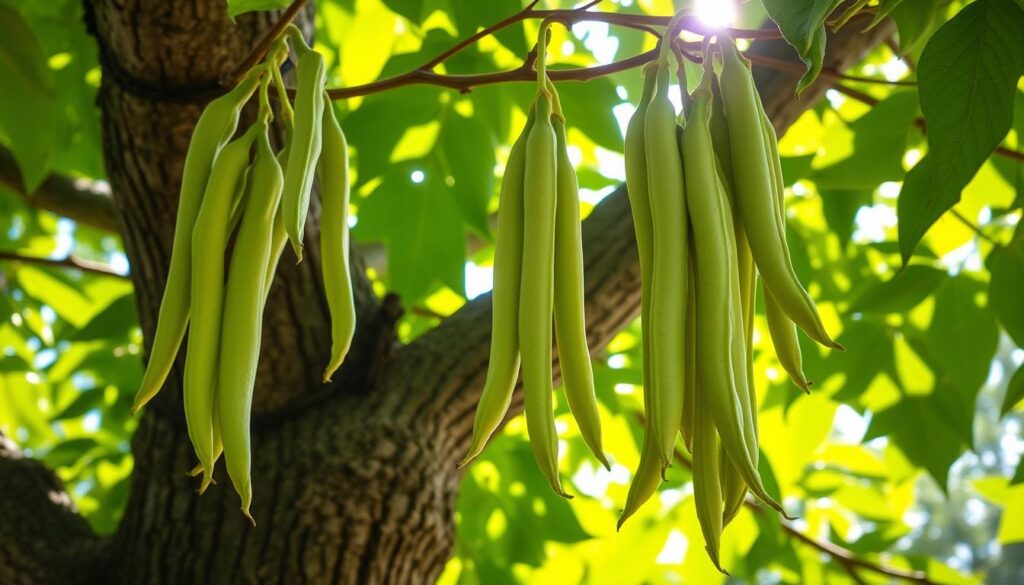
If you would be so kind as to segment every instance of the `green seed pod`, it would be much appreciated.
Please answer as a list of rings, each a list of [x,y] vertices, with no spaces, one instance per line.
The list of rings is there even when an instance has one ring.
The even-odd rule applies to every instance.
[[[645,116],[645,144],[648,174],[648,184],[653,230],[653,262],[651,288],[650,331],[653,390],[649,394],[650,404],[647,408],[652,432],[656,439],[663,470],[671,464],[683,411],[685,378],[684,374],[686,297],[689,284],[685,260],[688,255],[688,225],[686,221],[686,197],[683,174],[683,164],[678,147],[676,113],[668,97],[669,73],[667,66],[658,67],[656,87]]]
[[[258,87],[260,79],[257,75],[249,75],[228,93],[212,101],[203,112],[195,127],[184,164],[170,265],[158,316],[157,328],[154,334],[143,379],[132,407],[133,414],[159,392],[175,360],[187,327],[191,310],[189,293],[191,278],[192,233],[216,155],[235,132],[241,109]]]
[[[241,497],[243,514],[252,521],[249,510],[252,494],[250,471],[251,462],[250,425],[252,396],[261,343],[265,284],[270,255],[274,216],[279,203],[283,182],[283,174],[271,148],[268,135],[264,131],[257,139],[252,175],[254,186],[247,202],[232,254],[225,296],[217,376],[217,414],[219,418],[226,466],[234,487]]]
[[[320,241],[321,247],[321,266],[332,327],[332,347],[330,360],[324,374],[324,381],[328,382],[348,353],[355,331],[356,317],[349,263],[349,246],[348,213],[350,190],[348,178],[348,156],[346,138],[336,118],[333,106],[328,101],[324,107],[322,150],[318,166],[320,180],[322,208]]]
[[[282,205],[285,226],[298,260],[302,258],[303,235],[316,166],[322,146],[322,122],[324,105],[324,86],[326,78],[326,70],[322,56],[305,45],[300,34],[293,37],[298,58],[296,69],[297,87],[294,102],[294,127],[287,164],[284,173],[284,186]]]
[[[192,317],[186,353],[183,395],[188,432],[197,456],[204,469],[203,485],[208,485],[212,477],[214,455],[213,422],[213,407],[221,327],[225,270],[223,252],[226,248],[231,207],[237,184],[248,163],[250,147],[256,136],[266,130],[266,122],[260,120],[241,137],[225,146],[217,156],[211,174],[193,230],[191,292]]]
[[[459,466],[465,465],[479,454],[508,411],[520,367],[519,340],[519,306],[521,279],[523,267],[524,194],[523,190],[527,142],[536,117],[534,108],[530,108],[527,124],[511,148],[500,188],[494,260],[492,304],[492,321],[489,364],[483,391],[476,410],[471,445]]]
[[[566,497],[558,475],[558,446],[553,414],[552,391],[552,334],[555,224],[557,183],[557,139],[551,123],[551,97],[542,91],[535,102],[536,118],[527,140],[524,176],[524,223],[523,264],[520,293],[519,318],[520,346],[523,375],[523,387],[528,434],[539,465],[555,492]]]
[[[555,233],[554,308],[555,330],[563,387],[569,407],[590,450],[606,469],[611,469],[602,449],[601,426],[594,384],[594,377],[586,335],[584,308],[584,275],[579,200],[577,178],[568,154],[564,121],[556,114],[552,119],[557,141],[557,203]]]

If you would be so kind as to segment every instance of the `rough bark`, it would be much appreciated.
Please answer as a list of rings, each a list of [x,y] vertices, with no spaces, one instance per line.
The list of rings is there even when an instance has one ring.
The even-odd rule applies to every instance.
[[[461,475],[454,465],[468,445],[474,409],[485,371],[489,332],[489,295],[475,301],[409,346],[397,347],[392,328],[401,311],[393,296],[378,302],[358,268],[360,326],[354,350],[335,384],[324,386],[318,379],[330,345],[316,251],[318,209],[312,209],[307,230],[309,258],[296,267],[287,251],[268,306],[264,346],[254,404],[254,515],[259,524],[251,529],[237,511],[238,501],[222,471],[216,476],[222,482],[200,498],[184,471],[194,464],[180,412],[180,363],[154,405],[146,410],[133,440],[135,463],[129,503],[117,535],[100,542],[69,508],[55,478],[8,447],[0,453],[0,527],[28,526],[27,512],[37,527],[28,539],[0,529],[0,583],[13,571],[36,582],[211,583],[425,583],[435,581],[453,548],[455,500]],[[202,107],[195,97],[208,91],[274,17],[266,14],[229,23],[223,13],[223,0],[93,0],[90,12],[105,68],[101,93],[105,153],[119,225],[131,263],[143,331],[148,339],[153,330],[171,247],[178,180],[191,129]],[[584,225],[588,326],[591,345],[597,351],[637,315],[639,304],[639,277],[627,198],[621,188],[596,208]],[[821,96],[822,87],[811,88],[799,102],[792,98],[796,77],[785,72],[757,72],[767,109],[781,130]],[[861,35],[851,25],[830,42],[827,66],[841,67],[878,42],[888,29]],[[778,42],[757,49],[793,60],[792,50]]]

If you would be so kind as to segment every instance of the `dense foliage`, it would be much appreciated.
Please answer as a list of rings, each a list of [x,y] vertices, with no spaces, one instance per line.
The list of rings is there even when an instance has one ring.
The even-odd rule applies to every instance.
[[[1013,0],[882,0],[850,3],[896,22],[898,36],[843,74],[825,72],[817,79],[841,84],[795,123],[780,141],[789,208],[788,237],[797,271],[846,351],[827,353],[803,338],[804,370],[815,382],[808,396],[790,383],[769,348],[761,306],[756,317],[755,381],[761,395],[762,476],[800,519],[787,523],[751,507],[740,513],[722,544],[722,564],[737,578],[801,582],[881,582],[878,574],[821,554],[826,540],[873,564],[924,570],[935,583],[1014,582],[1022,578],[1024,537],[1024,405],[1024,228],[1019,227],[1024,194],[1024,8]],[[99,80],[98,57],[78,0],[0,0],[0,222],[7,236],[0,254],[0,431],[57,471],[97,532],[112,533],[125,503],[132,464],[129,442],[136,423],[128,411],[142,375],[142,347],[125,256],[116,233],[45,211],[31,195],[52,174],[73,177],[102,191],[104,175],[96,96]],[[610,472],[595,465],[556,391],[563,477],[576,498],[567,502],[551,492],[535,464],[521,419],[513,420],[466,473],[459,501],[457,551],[441,581],[448,583],[564,582],[653,583],[721,581],[702,549],[686,466],[673,466],[659,496],[618,533],[614,529],[642,438],[639,328],[624,330],[594,361]],[[402,340],[414,339],[489,287],[498,176],[534,91],[530,83],[504,83],[462,94],[422,84],[335,102],[353,156],[353,236],[368,258],[378,292],[397,291],[407,311],[399,326]],[[521,0],[325,0],[317,3],[317,48],[327,59],[330,87],[354,86],[414,69],[475,31],[521,10]],[[586,212],[623,182],[622,128],[641,92],[641,75],[634,69],[587,81],[558,83]],[[825,50],[824,27],[836,24],[835,1],[767,0],[744,3],[735,25],[755,29],[770,15],[810,67],[809,84]],[[655,37],[598,23],[552,28],[552,67],[597,65],[654,48]],[[525,20],[484,39],[445,63],[446,74],[514,69],[528,52],[539,23]],[[668,0],[604,0],[597,10],[670,15],[679,5]],[[280,0],[232,0],[234,12],[282,7]],[[6,176],[16,162],[24,186]],[[869,19],[856,18],[844,25],[865,27]]]

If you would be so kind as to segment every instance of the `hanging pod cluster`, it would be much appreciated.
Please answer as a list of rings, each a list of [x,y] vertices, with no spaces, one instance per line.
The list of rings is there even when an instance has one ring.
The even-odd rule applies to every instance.
[[[494,269],[490,358],[484,389],[477,409],[471,446],[461,465],[477,456],[506,414],[521,370],[527,429],[536,460],[556,493],[569,497],[562,488],[558,470],[558,443],[553,412],[552,322],[566,400],[583,437],[597,459],[608,468],[602,447],[600,421],[594,387],[593,372],[586,338],[583,290],[583,260],[577,178],[568,154],[564,119],[558,96],[544,69],[543,42],[538,59],[538,93],[529,110],[527,124],[511,149],[500,191]],[[545,39],[546,27],[542,27],[540,38]]]
[[[320,243],[324,286],[332,322],[332,353],[323,380],[328,381],[345,357],[354,334],[355,315],[348,261],[348,229],[349,183],[346,140],[325,93],[325,70],[322,57],[306,45],[298,29],[293,27],[273,45],[265,62],[253,68],[231,91],[207,105],[194,130],[185,161],[169,271],[145,373],[132,410],[136,411],[160,392],[187,332],[183,389],[183,401],[189,437],[199,462],[191,475],[202,474],[200,494],[209,486],[216,461],[223,454],[230,479],[241,498],[243,513],[252,521],[249,509],[252,497],[250,427],[252,397],[262,335],[262,314],[279,260],[288,239],[301,261],[301,241],[314,175],[319,174],[323,214]],[[268,129],[273,117],[269,93],[273,82],[279,102],[279,116],[285,127],[285,144],[275,153]],[[296,55],[297,91],[291,104],[280,74],[280,66],[289,56],[289,41]],[[259,108],[256,123],[235,138],[241,110],[258,91]]]
[[[677,454],[678,436],[692,455],[694,499],[709,555],[718,567],[721,533],[743,505],[748,492],[768,506],[784,514],[781,506],[766,490],[758,470],[757,395],[753,381],[752,342],[759,273],[767,325],[779,361],[797,386],[807,391],[810,383],[803,374],[797,329],[828,348],[842,349],[827,333],[812,300],[795,275],[786,242],[782,176],[775,133],[762,108],[749,68],[730,38],[706,48],[703,79],[691,96],[680,83],[685,109],[679,117],[669,97],[673,83],[671,44],[663,42],[656,60],[645,67],[642,97],[625,134],[626,179],[640,262],[645,437],[641,457],[619,522],[619,526],[654,495]],[[462,464],[478,455],[507,412],[521,367],[527,431],[540,467],[556,492],[565,496],[557,470],[557,440],[552,413],[552,319],[568,404],[595,456],[605,464],[583,317],[583,281],[577,185],[565,144],[564,122],[554,88],[545,76],[543,42],[539,42],[537,95],[522,133],[511,149],[500,193],[495,257],[490,364],[475,420],[472,444]],[[667,40],[682,16],[669,22]]]
[[[706,52],[703,80],[691,96],[680,86],[686,109],[678,119],[669,98],[671,50],[663,43],[658,60],[646,66],[642,100],[628,125],[625,140],[626,177],[641,266],[643,375],[646,422],[644,447],[619,526],[654,494],[675,454],[677,431],[692,455],[695,506],[709,555],[717,567],[721,532],[742,506],[748,490],[763,503],[783,513],[781,506],[765,489],[758,471],[757,395],[753,383],[752,342],[757,281],[760,274],[769,332],[780,362],[797,386],[807,391],[809,383],[803,373],[797,327],[826,347],[841,348],[826,332],[812,300],[795,276],[786,241],[782,176],[775,134],[764,112],[749,69],[730,38],[720,39],[721,67],[716,75],[712,50]]]

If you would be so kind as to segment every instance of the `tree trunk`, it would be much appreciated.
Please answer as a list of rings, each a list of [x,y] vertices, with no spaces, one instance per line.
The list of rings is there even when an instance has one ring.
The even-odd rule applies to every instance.
[[[255,529],[238,512],[239,501],[221,467],[215,477],[221,482],[200,498],[186,472],[194,463],[181,412],[181,357],[160,396],[144,412],[132,443],[135,460],[130,499],[117,534],[98,540],[72,510],[56,479],[4,442],[0,448],[0,481],[0,509],[0,582],[227,583],[430,583],[440,574],[454,547],[454,506],[461,475],[454,465],[468,447],[474,408],[484,379],[489,337],[489,296],[479,298],[411,345],[398,346],[393,329],[401,310],[395,297],[375,298],[354,251],[359,326],[353,350],[333,385],[319,382],[330,344],[316,245],[319,209],[312,209],[307,227],[307,260],[296,266],[286,251],[268,305],[259,375],[254,401],[253,460]],[[240,17],[236,26],[226,19],[223,0],[92,0],[87,9],[104,65],[101,93],[105,157],[120,227],[130,261],[144,336],[151,338],[171,250],[179,178],[193,124],[221,75],[243,56],[275,18],[273,14]],[[588,332],[594,350],[600,348],[639,313],[639,275],[627,197],[621,188],[599,205],[584,225]],[[781,129],[822,96],[823,86],[815,85],[798,101],[792,97],[797,75],[774,71],[757,73],[768,111]],[[830,41],[826,67],[843,67],[891,32],[884,26],[866,35],[852,24]],[[756,49],[794,61],[792,49],[776,41]],[[8,527],[35,526],[28,540]],[[311,7],[301,15],[310,31]]]

